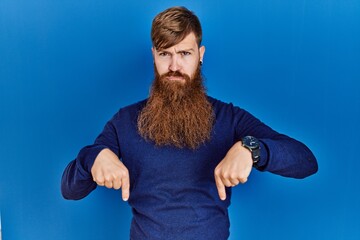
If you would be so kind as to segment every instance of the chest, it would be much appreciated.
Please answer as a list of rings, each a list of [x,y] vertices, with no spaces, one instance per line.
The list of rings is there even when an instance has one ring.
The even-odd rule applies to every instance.
[[[171,177],[174,181],[182,181],[186,180],[193,181],[200,181],[204,179],[213,177],[213,172],[218,163],[222,160],[233,143],[233,134],[231,129],[215,123],[210,140],[195,150],[184,148],[178,148],[171,146],[156,146],[151,142],[145,140],[138,134],[136,122],[132,121],[127,124],[121,123],[117,126],[118,132],[118,140],[121,152],[121,156],[122,160],[127,167],[133,179],[141,177],[146,179],[159,178],[167,178]]]

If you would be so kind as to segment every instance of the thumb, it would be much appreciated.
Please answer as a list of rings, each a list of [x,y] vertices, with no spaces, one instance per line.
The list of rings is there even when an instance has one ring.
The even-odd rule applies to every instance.
[[[218,193],[221,200],[225,200],[226,199],[226,195],[225,186],[222,181],[220,177],[216,176],[215,175],[216,188],[217,186]]]

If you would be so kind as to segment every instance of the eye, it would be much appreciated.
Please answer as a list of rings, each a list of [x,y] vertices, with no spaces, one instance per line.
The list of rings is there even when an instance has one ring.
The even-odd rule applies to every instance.
[[[191,53],[186,51],[183,51],[179,53],[183,56],[187,56],[191,55]]]
[[[169,56],[169,53],[167,52],[160,52],[159,55],[160,56],[162,57]]]

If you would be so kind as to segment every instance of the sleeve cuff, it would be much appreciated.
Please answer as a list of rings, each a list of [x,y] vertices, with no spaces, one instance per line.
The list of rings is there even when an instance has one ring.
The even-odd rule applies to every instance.
[[[260,143],[260,159],[257,164],[257,169],[261,170],[265,169],[268,162],[268,150],[266,145],[260,140],[259,139]]]
[[[87,173],[87,174],[91,174],[91,169],[95,160],[98,155],[103,149],[108,148],[104,145],[95,145],[97,146],[92,145],[91,146],[87,146],[82,149],[79,154],[77,159],[80,164],[81,168],[81,170]]]

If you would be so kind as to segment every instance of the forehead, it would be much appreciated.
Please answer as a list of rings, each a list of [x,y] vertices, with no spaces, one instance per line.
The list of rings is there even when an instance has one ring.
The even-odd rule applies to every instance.
[[[178,50],[185,49],[191,49],[195,50],[197,47],[197,41],[194,33],[190,33],[181,41],[177,44],[166,49],[158,49],[159,51],[164,50],[169,50],[174,49]]]

